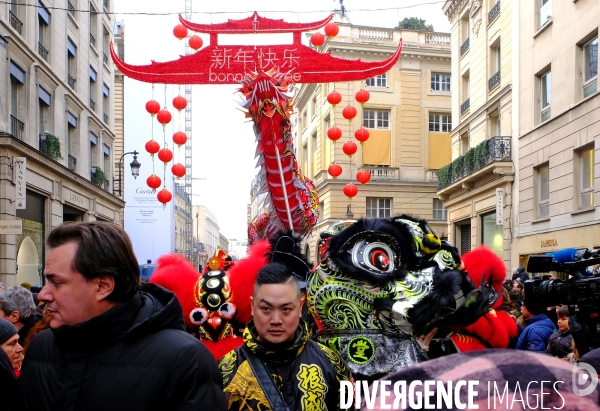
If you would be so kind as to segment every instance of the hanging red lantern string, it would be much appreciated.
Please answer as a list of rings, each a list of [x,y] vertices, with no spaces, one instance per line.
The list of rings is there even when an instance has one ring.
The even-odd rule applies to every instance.
[[[173,158],[173,154],[171,150],[166,147],[165,147],[158,152],[158,159],[165,163],[166,168],[166,164],[170,162]]]
[[[362,169],[357,172],[356,177],[357,181],[358,181],[363,185],[364,185],[370,180],[371,176],[370,172],[366,170]]]
[[[171,169],[173,175],[175,175],[178,179],[186,175],[186,168],[183,164],[179,163],[176,164],[174,164]]]
[[[360,103],[362,107],[369,99],[370,97],[370,92],[364,89],[360,89],[355,95],[355,97],[356,101]]]
[[[369,136],[369,131],[363,127],[362,127],[358,129],[357,129],[354,134],[355,137],[360,143],[362,146],[362,143],[368,140]]]
[[[348,183],[344,186],[343,190],[344,194],[349,198],[350,201],[354,196],[356,196],[358,192],[358,188],[353,184],[352,183]]]
[[[164,129],[167,124],[171,122],[172,116],[170,112],[164,108],[158,112],[157,117],[158,122],[162,124]]]
[[[181,40],[186,37],[188,33],[187,28],[180,23],[174,27],[173,32],[174,36],[180,40]]]
[[[165,188],[163,188],[157,195],[157,199],[163,204],[163,208],[166,207],[166,203],[168,203],[172,198],[172,194]]]
[[[343,109],[342,113],[343,117],[349,121],[350,123],[356,117],[357,113],[357,111],[355,107],[349,105]]]
[[[187,140],[187,136],[184,131],[179,131],[173,134],[173,142],[179,146],[180,147],[185,144],[186,144]]]
[[[151,157],[153,158],[156,153],[160,150],[160,146],[158,142],[152,139],[145,144],[145,148],[148,153],[150,153]]]
[[[329,22],[324,28],[325,34],[331,39],[335,37],[339,32],[339,26],[335,23],[333,22]]]
[[[352,141],[347,141],[343,146],[343,152],[351,158],[357,151],[357,145]]]
[[[327,137],[334,142],[338,140],[342,137],[342,131],[340,128],[336,127],[333,127],[327,130]]]
[[[197,51],[198,50],[202,47],[203,43],[203,41],[201,37],[197,35],[194,34],[194,35],[190,37],[188,43],[191,48]]]
[[[328,173],[335,179],[339,176],[340,176],[342,172],[342,168],[339,164],[335,163],[332,163],[328,168]]]
[[[327,97],[328,102],[334,107],[342,101],[342,97],[340,93],[334,90],[335,91],[330,92]]]
[[[157,175],[153,174],[147,178],[147,184],[151,189],[152,187],[153,193],[154,193],[159,186],[160,188],[161,183],[161,179]]]
[[[186,108],[187,104],[187,101],[183,96],[179,95],[180,96],[176,96],[173,100],[173,106],[179,111],[180,111]]]
[[[325,37],[320,32],[316,32],[310,37],[311,44],[317,48],[321,47],[325,42]]]
[[[147,112],[153,117],[160,111],[160,107],[159,103],[155,100],[151,99],[153,100],[148,101],[145,106]]]

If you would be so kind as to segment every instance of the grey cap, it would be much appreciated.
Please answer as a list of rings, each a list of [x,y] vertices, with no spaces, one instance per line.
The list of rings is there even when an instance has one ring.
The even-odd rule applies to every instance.
[[[14,325],[10,322],[4,319],[0,319],[0,345],[5,343],[7,340],[13,336],[18,333],[18,331]]]

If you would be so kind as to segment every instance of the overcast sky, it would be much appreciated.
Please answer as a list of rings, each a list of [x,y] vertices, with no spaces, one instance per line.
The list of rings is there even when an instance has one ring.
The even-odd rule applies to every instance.
[[[193,178],[207,178],[202,181],[193,181],[193,203],[205,205],[217,218],[221,231],[227,238],[246,238],[246,207],[249,202],[250,183],[255,173],[255,136],[237,103],[240,99],[234,86],[206,85],[193,87],[193,124],[192,128]],[[134,64],[149,64],[151,60],[162,61],[176,60],[180,54],[185,54],[184,43],[174,38],[171,30],[178,22],[177,14],[185,15],[185,2],[181,0],[115,0],[116,20],[125,22],[125,61]],[[217,1],[193,0],[193,21],[200,23],[217,23],[232,19],[244,18],[256,10],[266,17],[281,18],[291,22],[310,21],[324,18],[335,6],[339,6],[339,0],[301,0],[295,1],[235,0]],[[436,32],[449,32],[451,26],[441,9],[445,1],[423,0],[343,0],[353,24],[381,27],[393,27],[405,17],[421,17],[434,26]],[[152,97],[152,85],[127,79],[125,89],[125,149],[141,151],[140,161],[142,165],[140,176],[144,181],[151,173],[151,160],[141,143],[133,143],[126,138],[134,133],[146,141],[150,139],[150,119],[143,106]],[[166,89],[169,110],[174,114],[172,123],[167,128],[167,140],[171,142],[171,136],[179,127],[179,118],[171,104],[172,96],[179,94],[179,87],[168,85]],[[162,105],[164,101],[165,85],[155,85],[155,97]],[[154,136],[157,141],[162,141],[162,131],[155,125]],[[152,13],[173,13],[165,15],[152,15]],[[177,148],[174,156],[178,160]],[[185,89],[181,86],[182,96]]]

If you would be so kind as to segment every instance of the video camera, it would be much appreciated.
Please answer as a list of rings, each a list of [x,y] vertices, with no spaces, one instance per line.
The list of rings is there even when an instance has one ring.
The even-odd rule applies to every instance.
[[[546,273],[551,271],[562,272],[567,275],[567,280],[558,280],[541,279],[524,281],[526,299],[539,308],[561,305],[568,305],[571,315],[577,315],[578,320],[587,326],[589,331],[587,337],[590,344],[596,346],[600,345],[600,278],[597,274],[585,275],[588,267],[600,264],[600,249],[591,250],[587,249],[581,250],[571,248],[540,256],[530,256],[526,271],[536,273]]]

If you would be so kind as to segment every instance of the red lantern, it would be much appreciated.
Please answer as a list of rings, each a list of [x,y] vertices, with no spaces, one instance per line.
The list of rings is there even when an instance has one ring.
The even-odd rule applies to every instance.
[[[173,165],[171,170],[173,175],[174,175],[178,178],[179,178],[183,177],[186,173],[186,167],[180,163],[176,163],[178,164]]]
[[[162,162],[166,163],[170,162],[173,158],[173,154],[171,150],[165,147],[158,152],[158,157]]]
[[[353,184],[351,183],[349,183],[345,185],[343,189],[344,194],[345,194],[351,201],[352,197],[356,196],[358,192],[358,188]]]
[[[350,157],[352,157],[357,151],[357,145],[352,141],[347,141],[343,146],[343,152]]]
[[[357,181],[358,181],[363,185],[364,185],[370,180],[371,176],[370,172],[366,170],[362,169],[357,172],[356,177]]]
[[[173,134],[173,142],[179,146],[183,145],[185,144],[187,140],[187,136],[184,132],[180,131],[177,132]]]
[[[355,107],[349,105],[343,109],[342,113],[343,117],[351,122],[353,118],[355,118],[357,114],[357,111]]]
[[[334,179],[341,175],[342,171],[342,167],[338,164],[336,163],[332,163],[328,168],[328,172]]]
[[[165,188],[163,188],[157,195],[157,199],[164,205],[162,206],[166,206],[166,202],[167,204],[172,198],[172,194]]]
[[[155,100],[151,100],[147,102],[145,107],[148,113],[152,114],[150,115],[152,116],[156,115],[160,110],[160,106],[158,102]]]
[[[311,36],[310,40],[312,45],[318,48],[319,47],[323,45],[325,41],[325,37],[320,32],[316,32]]]
[[[327,99],[330,104],[334,107],[341,102],[342,98],[341,94],[335,90],[328,94]]]
[[[163,126],[163,127],[171,121],[172,117],[170,112],[165,109],[167,108],[160,110],[157,115],[157,119]]]
[[[195,50],[199,50],[202,46],[203,45],[203,41],[201,37],[197,35],[192,35],[194,36],[191,36],[188,43],[191,48]]]
[[[342,132],[340,128],[336,127],[333,127],[327,130],[327,134],[328,138],[334,141],[334,142],[340,139],[342,135]]]
[[[362,127],[358,129],[357,129],[354,134],[356,139],[361,143],[359,144],[361,144],[369,138],[369,131],[363,127]]]
[[[187,104],[187,100],[184,97],[180,96],[176,96],[173,100],[173,106],[179,111],[180,111],[186,108]]]
[[[324,29],[325,33],[330,39],[336,36],[339,32],[339,28],[337,24],[333,22],[331,22],[327,24]]]
[[[160,188],[161,183],[161,179],[157,175],[153,174],[147,178],[147,185],[152,189],[154,193],[159,186]]]
[[[160,147],[159,143],[154,140],[150,140],[145,144],[145,148],[147,152],[151,154],[152,158],[160,149]]]
[[[180,40],[181,40],[186,37],[187,37],[188,31],[187,33],[187,29],[183,24],[179,24],[174,27],[173,32],[174,36]]]
[[[355,95],[355,98],[357,102],[358,102],[362,105],[369,100],[370,96],[370,92],[364,89],[360,89]]]

